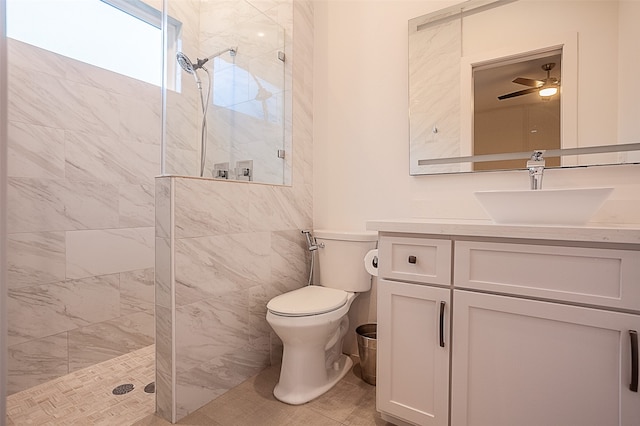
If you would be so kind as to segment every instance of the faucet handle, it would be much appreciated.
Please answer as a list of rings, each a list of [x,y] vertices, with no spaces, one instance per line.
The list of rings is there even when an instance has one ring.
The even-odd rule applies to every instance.
[[[545,154],[546,150],[534,150],[532,154],[531,159],[532,160],[538,161],[543,160],[543,155]]]
[[[527,162],[527,168],[532,167],[544,167],[545,165],[545,161],[543,157],[543,156],[546,151],[544,150],[534,150],[531,157]]]

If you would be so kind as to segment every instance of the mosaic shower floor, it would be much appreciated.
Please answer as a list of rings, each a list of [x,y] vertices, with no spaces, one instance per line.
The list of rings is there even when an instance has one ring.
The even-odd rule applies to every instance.
[[[77,371],[7,397],[7,426],[38,425],[74,425],[119,426],[130,425],[154,412],[155,408],[155,394],[145,392],[145,387],[155,380],[155,346],[151,345],[122,356]],[[134,389],[126,394],[115,395],[111,392],[118,386],[124,384],[134,384]]]

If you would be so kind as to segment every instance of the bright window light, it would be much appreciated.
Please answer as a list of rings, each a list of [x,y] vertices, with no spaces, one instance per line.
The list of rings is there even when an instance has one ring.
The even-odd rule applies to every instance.
[[[162,51],[161,12],[139,0],[6,0],[7,16],[7,36],[14,39],[87,63],[160,86],[162,82]],[[179,26],[172,31],[176,38],[179,30]]]

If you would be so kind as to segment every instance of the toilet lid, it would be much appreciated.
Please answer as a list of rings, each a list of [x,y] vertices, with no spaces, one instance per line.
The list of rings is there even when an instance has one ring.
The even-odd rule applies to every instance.
[[[267,307],[272,313],[287,316],[304,316],[321,314],[333,311],[343,306],[347,302],[348,294],[343,290],[311,285],[275,297],[268,302]]]

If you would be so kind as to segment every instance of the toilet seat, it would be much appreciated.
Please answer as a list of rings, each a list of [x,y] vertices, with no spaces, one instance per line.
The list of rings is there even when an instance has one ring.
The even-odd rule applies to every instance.
[[[270,312],[276,315],[294,317],[317,315],[334,311],[345,305],[348,299],[348,293],[343,290],[311,285],[295,290],[286,293],[275,297],[268,302],[267,308]]]

